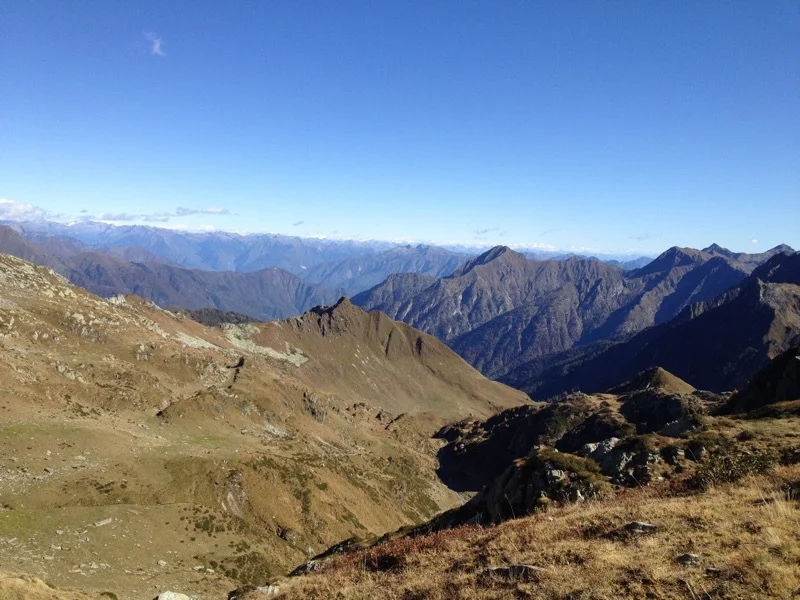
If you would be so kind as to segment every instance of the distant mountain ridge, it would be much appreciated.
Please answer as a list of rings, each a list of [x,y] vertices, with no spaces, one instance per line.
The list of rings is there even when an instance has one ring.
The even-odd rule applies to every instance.
[[[439,338],[487,376],[505,380],[537,394],[575,387],[551,368],[569,372],[610,348],[652,327],[686,317],[704,311],[773,256],[794,252],[786,244],[757,254],[730,251],[714,243],[703,249],[673,247],[638,268],[575,255],[539,261],[502,245],[472,257],[435,246],[317,240],[269,235],[245,236],[224,233],[198,234],[139,226],[125,227],[85,223],[74,226],[23,223],[0,228],[0,249],[54,269],[76,283],[98,294],[137,293],[163,306],[232,311],[260,320],[288,317],[352,293],[354,303],[367,309],[377,309]],[[197,261],[206,265],[232,264],[243,272],[185,268],[171,262],[170,257],[182,263]],[[290,263],[299,275],[274,267],[246,271],[258,261]],[[310,268],[297,262],[321,261]],[[81,235],[85,242],[65,234]]]
[[[440,276],[448,275],[460,261],[453,261],[453,256],[460,256],[462,260],[484,253],[485,247],[402,243],[373,240],[364,241],[307,237],[278,234],[240,234],[221,231],[195,232],[140,225],[116,225],[91,221],[81,221],[70,224],[39,220],[18,222],[0,222],[15,229],[27,239],[43,245],[46,239],[82,245],[84,251],[101,251],[105,253],[127,252],[134,247],[150,254],[148,258],[138,257],[142,262],[169,262],[183,267],[207,270],[252,271],[270,267],[282,268],[311,282],[344,287],[349,291],[362,291],[378,283],[391,273],[410,270]],[[621,265],[625,269],[641,266],[653,258],[624,254],[598,254],[597,259]],[[573,252],[520,247],[519,252],[537,260],[564,260],[577,254]],[[346,281],[352,277],[363,277],[373,273],[355,287]],[[419,253],[419,257],[409,261],[409,254]],[[308,275],[317,266],[321,271]],[[122,256],[128,260],[137,260],[132,256]],[[345,269],[353,269],[353,274],[348,275]],[[324,279],[333,276],[336,280]]]
[[[786,250],[785,245],[757,255],[726,252],[718,246],[709,246],[709,251],[672,247],[642,268],[625,271],[620,267],[596,260],[574,257],[564,260],[536,261],[500,245],[465,263],[449,276],[438,279],[410,274],[390,276],[385,282],[352,298],[354,303],[367,309],[377,309],[440,338],[488,376],[499,377],[528,362],[591,343],[632,335],[649,327],[671,320],[690,304],[710,301],[743,281],[759,263]]]
[[[280,268],[301,276],[305,270],[323,262],[339,260],[387,249],[396,245],[389,242],[318,239],[275,234],[261,234],[245,235],[218,231],[212,232],[192,232],[137,225],[120,226],[94,222],[77,223],[72,225],[43,221],[32,221],[17,223],[6,223],[27,238],[36,239],[44,234],[75,239],[91,249],[104,251],[120,247],[138,247],[181,267],[209,270],[238,271],[255,271],[270,267]]]
[[[74,283],[96,294],[107,297],[117,294],[136,294],[166,308],[178,306],[189,309],[213,308],[245,314],[260,320],[267,320],[299,314],[316,305],[331,303],[342,294],[340,290],[331,290],[306,282],[286,271],[275,268],[245,273],[188,269],[161,263],[130,262],[113,255],[99,252],[62,253],[62,257],[47,254],[38,245],[28,241],[11,228],[0,226],[0,251],[53,269]]]
[[[542,398],[571,389],[582,389],[588,392],[602,390],[633,376],[636,372],[651,367],[660,366],[698,387],[715,391],[729,390],[741,387],[774,357],[800,342],[800,253],[774,255],[765,263],[757,268],[738,286],[709,301],[695,303],[686,307],[674,320],[646,329],[632,338],[620,341],[606,341],[583,348],[577,348],[553,357],[548,361],[532,361],[515,368],[501,379]]]
[[[406,273],[410,272],[437,277],[447,276],[457,269],[470,255],[456,253],[436,246],[419,244],[399,246],[364,256],[354,257],[336,261],[322,263],[309,269],[304,275],[304,279],[328,287],[342,288],[349,296],[375,286],[394,273]]]

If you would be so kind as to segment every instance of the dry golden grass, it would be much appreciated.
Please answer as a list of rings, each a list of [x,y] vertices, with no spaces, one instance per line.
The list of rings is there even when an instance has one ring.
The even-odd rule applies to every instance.
[[[15,576],[0,574],[0,600],[81,600],[88,599],[89,596],[81,594],[55,590],[40,580],[32,577],[24,576]]]
[[[278,582],[286,598],[365,598],[429,599],[550,598],[554,599],[671,598],[794,598],[800,591],[800,504],[796,496],[800,474],[800,466],[779,468],[771,474],[751,477],[736,484],[716,486],[698,495],[673,495],[668,489],[644,488],[623,493],[614,498],[559,507],[492,528],[466,527],[411,539],[401,538],[386,544],[337,557],[315,573]],[[507,581],[485,575],[486,568],[523,563],[537,567],[534,581]],[[620,533],[624,524],[636,520],[657,524],[658,530],[654,534],[634,536]],[[682,553],[695,553],[701,557],[698,566],[683,566],[676,559]]]
[[[404,325],[344,304],[326,316],[316,314],[233,330],[208,327],[159,309],[135,296],[112,303],[68,284],[46,269],[0,254],[0,571],[33,575],[64,589],[79,589],[95,597],[106,591],[126,600],[151,600],[158,590],[174,589],[205,600],[224,597],[231,588],[281,574],[337,541],[356,535],[366,537],[420,522],[461,502],[436,476],[436,453],[440,444],[429,436],[446,422],[468,414],[484,418],[499,409],[527,402],[523,393],[486,379],[445,345]],[[311,411],[305,399],[318,397],[321,411]],[[306,363],[287,360],[301,351]]]

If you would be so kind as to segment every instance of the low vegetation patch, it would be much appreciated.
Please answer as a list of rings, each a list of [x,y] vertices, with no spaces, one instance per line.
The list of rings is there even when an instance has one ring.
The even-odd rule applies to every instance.
[[[429,600],[527,598],[646,598],[663,599],[710,598],[790,598],[800,587],[800,504],[793,497],[792,484],[800,479],[800,467],[795,465],[740,477],[733,483],[717,483],[688,501],[655,486],[626,490],[613,498],[589,500],[579,504],[556,506],[530,516],[485,528],[469,525],[413,537],[398,538],[377,546],[338,555],[323,563],[316,572],[277,581],[284,598],[423,599]],[[609,536],[634,521],[654,524],[652,533],[623,537]],[[503,577],[486,575],[503,572]]]
[[[766,451],[745,452],[732,448],[726,447],[709,456],[687,481],[687,488],[704,491],[713,486],[728,483],[735,483],[751,475],[766,473],[773,468],[777,461],[777,457],[773,453]]]

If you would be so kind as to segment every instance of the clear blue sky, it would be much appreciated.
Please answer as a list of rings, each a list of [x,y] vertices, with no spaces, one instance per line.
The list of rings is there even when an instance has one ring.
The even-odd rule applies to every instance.
[[[66,216],[101,215],[180,226],[365,238],[548,245],[560,248],[653,252],[674,244],[702,246],[714,241],[736,249],[764,249],[783,241],[800,247],[800,4],[796,1],[611,2],[529,1],[383,1],[116,2],[12,1],[0,5],[0,199],[0,212],[24,214],[17,202]]]

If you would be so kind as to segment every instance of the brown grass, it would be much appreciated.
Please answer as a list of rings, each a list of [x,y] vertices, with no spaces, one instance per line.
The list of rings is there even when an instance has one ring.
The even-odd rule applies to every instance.
[[[41,580],[27,576],[15,576],[0,574],[0,600],[83,600],[90,597],[82,594],[55,590]]]
[[[623,598],[791,598],[800,588],[800,504],[794,494],[800,480],[800,467],[780,467],[770,474],[750,476],[734,484],[714,485],[702,494],[679,497],[653,487],[633,490],[616,497],[556,508],[491,528],[466,527],[415,538],[400,538],[379,546],[334,558],[316,573],[279,582],[285,597],[358,599],[363,598],[429,599],[550,598],[556,599]],[[487,567],[524,564],[537,566],[535,581],[509,581],[485,575]],[[621,528],[632,520],[650,521],[659,527],[655,534],[643,536],[616,535]],[[677,563],[676,556],[688,552],[700,554],[700,565],[688,567]]]

